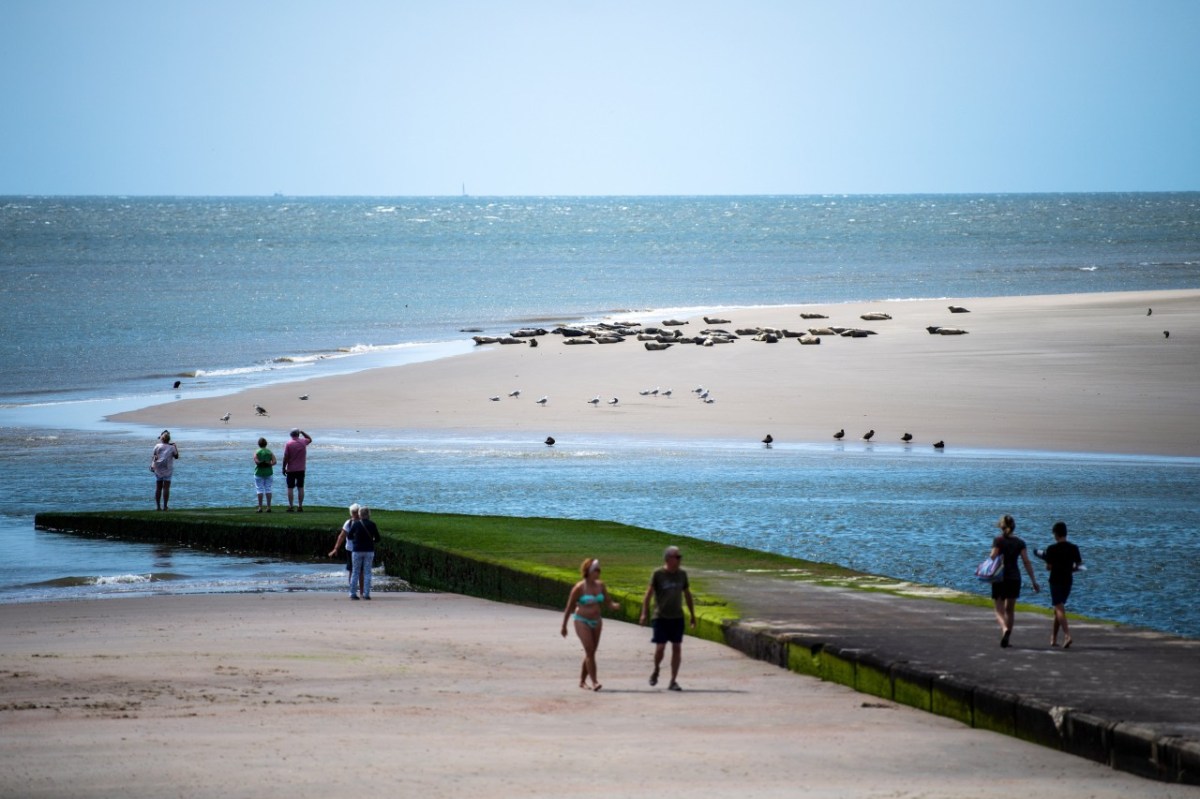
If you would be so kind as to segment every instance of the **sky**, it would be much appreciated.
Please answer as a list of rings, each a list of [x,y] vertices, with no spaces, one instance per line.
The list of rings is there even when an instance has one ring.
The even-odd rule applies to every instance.
[[[1200,191],[1200,0],[310,0],[5,0],[0,5],[0,195],[284,195],[441,196],[720,195],[1141,191]]]

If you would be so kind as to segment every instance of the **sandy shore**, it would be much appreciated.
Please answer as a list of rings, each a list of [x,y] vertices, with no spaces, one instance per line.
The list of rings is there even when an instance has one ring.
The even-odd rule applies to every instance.
[[[681,694],[647,686],[651,650],[645,628],[608,621],[601,649],[601,693],[577,689],[579,642],[559,637],[560,614],[449,595],[383,594],[368,604],[333,594],[162,597],[66,603],[0,605],[0,730],[0,795],[30,797],[290,796],[326,798],[338,792],[431,798],[483,794],[495,796],[852,796],[993,797],[1066,795],[1100,797],[1196,796],[1196,789],[1150,782],[1071,756],[920,712],[759,663],[717,644],[687,640]]]
[[[940,439],[948,446],[1200,456],[1200,426],[1195,424],[1200,394],[1200,291],[1175,291],[859,303],[840,305],[725,310],[723,329],[770,327],[793,330],[829,325],[867,328],[877,333],[861,339],[822,335],[820,346],[802,346],[793,338],[770,344],[747,339],[716,346],[676,345],[665,351],[648,351],[638,340],[609,345],[565,346],[561,336],[543,336],[538,345],[485,345],[472,354],[425,363],[255,389],[234,396],[179,401],[113,417],[173,429],[223,427],[218,417],[231,411],[230,427],[256,431],[302,427],[316,435],[323,430],[424,430],[566,440],[580,435],[757,440],[770,433],[778,445],[832,441],[832,433],[845,428],[847,442],[859,446],[862,435],[873,428],[876,444],[898,445],[903,432],[913,434],[913,446],[928,447]],[[929,325],[964,328],[967,335],[930,335]],[[709,325],[695,317],[680,329],[692,336]],[[700,402],[692,391],[700,385],[710,390],[713,403]],[[861,314],[887,312],[891,320],[863,321]],[[639,393],[656,388],[674,390],[670,398]],[[267,407],[271,419],[255,418],[253,404]],[[802,320],[801,312],[826,314],[829,319]],[[971,313],[950,314],[950,304],[965,306]]]

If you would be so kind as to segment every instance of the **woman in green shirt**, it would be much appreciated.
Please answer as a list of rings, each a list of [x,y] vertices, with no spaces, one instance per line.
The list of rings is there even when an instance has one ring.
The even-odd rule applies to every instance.
[[[258,441],[259,449],[255,452],[253,460],[255,467],[254,475],[258,505],[257,512],[262,514],[264,494],[266,498],[266,512],[270,513],[271,509],[273,474],[273,467],[276,463],[276,459],[273,453],[267,447],[268,441],[261,436]]]

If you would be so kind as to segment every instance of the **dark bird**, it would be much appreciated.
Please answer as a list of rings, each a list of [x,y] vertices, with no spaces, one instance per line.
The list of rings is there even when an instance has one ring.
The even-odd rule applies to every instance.
[[[762,443],[768,448],[770,448],[774,440],[772,434],[767,434],[763,440],[762,438]]]
[[[306,401],[310,398],[308,394],[303,394],[298,397],[299,400]]]
[[[912,441],[913,436],[909,433],[905,432],[902,436],[901,439],[904,443],[908,443]]]
[[[1168,338],[1168,340],[1170,336],[1170,332],[1168,331],[1163,331],[1164,338]]]
[[[268,412],[263,406],[255,404],[254,407],[256,414],[260,416],[269,416]]]
[[[176,380],[173,385],[174,390],[175,389],[179,389],[181,385],[181,381],[180,380]]]
[[[226,412],[221,418],[220,416],[220,421],[227,423],[230,419],[232,415],[228,412]]]
[[[614,406],[618,404],[619,402],[619,398],[615,397],[614,397],[609,400],[607,404]]]
[[[872,429],[867,432],[867,433],[863,435],[862,440],[869,442],[873,437],[875,435],[875,431]]]
[[[833,434],[833,438],[840,441],[844,438],[845,434],[844,429],[840,429],[837,433]]]
[[[945,448],[944,441],[940,440],[933,444],[933,447],[940,450]]]
[[[552,446],[556,443],[554,437],[550,436],[546,438],[544,443],[548,446]]]
[[[1148,316],[1152,315],[1152,308],[1148,308],[1147,315]]]
[[[520,389],[516,389],[510,392],[509,392],[508,396],[512,398],[518,398],[521,392]]]
[[[500,396],[496,395],[494,395],[489,397],[489,401],[498,402],[501,400]]]
[[[536,405],[537,404],[544,406],[548,403],[548,396],[544,396],[536,401]]]

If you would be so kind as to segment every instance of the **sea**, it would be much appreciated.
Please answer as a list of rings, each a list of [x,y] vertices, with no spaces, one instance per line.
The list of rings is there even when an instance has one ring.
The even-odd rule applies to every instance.
[[[229,394],[248,387],[467,354],[473,332],[504,333],[523,326],[673,315],[735,307],[864,301],[1200,288],[1200,193],[1125,194],[686,197],[342,198],[0,197],[0,547],[0,602],[115,599],[160,593],[342,591],[346,572],[329,561],[250,557],[34,530],[38,511],[151,508],[154,485],[146,467],[159,430],[104,421],[108,414],[186,397]],[[1066,520],[1086,562],[1069,604],[1074,613],[1200,638],[1200,578],[1191,563],[1200,546],[1200,453],[1187,457],[922,447],[825,441],[776,443],[593,436],[549,448],[515,433],[473,437],[432,432],[375,433],[312,429],[307,503],[464,513],[604,519],[840,565],[907,582],[985,595],[972,571],[988,550],[998,516],[1011,513],[1030,548],[1047,546],[1053,521]],[[176,507],[248,505],[254,500],[244,460],[258,433],[216,426],[172,431],[181,448],[171,499]]]

